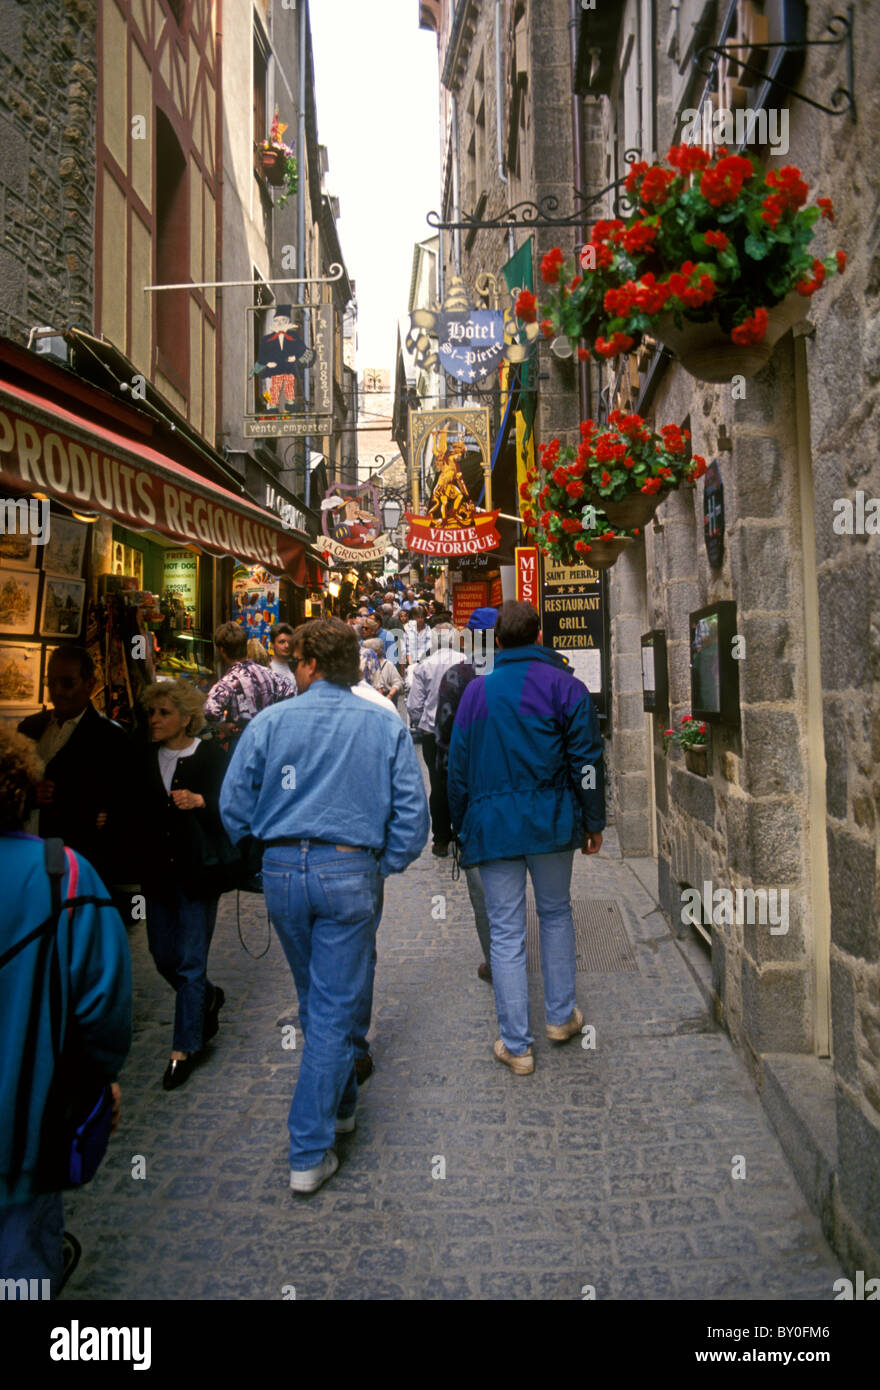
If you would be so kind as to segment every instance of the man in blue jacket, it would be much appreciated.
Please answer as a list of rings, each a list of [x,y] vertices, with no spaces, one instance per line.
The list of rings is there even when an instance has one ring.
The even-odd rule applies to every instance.
[[[561,1043],[580,1032],[584,1019],[575,1002],[575,958],[570,886],[574,850],[593,855],[600,849],[605,821],[603,755],[596,713],[586,686],[572,674],[557,654],[536,644],[541,620],[532,605],[509,600],[502,605],[495,629],[494,672],[467,685],[458,708],[449,751],[448,790],[451,818],[463,843],[462,866],[479,865],[491,930],[491,968],[501,1037],[494,1043],[494,1056],[521,1076],[534,1072],[526,964],[526,869],[531,875],[539,918],[547,1037]]]
[[[291,658],[300,698],[266,708],[246,726],[226,774],[220,800],[221,817],[233,842],[249,834],[264,841],[263,881],[268,910],[295,978],[304,1046],[299,1075],[289,1115],[291,1188],[295,1193],[312,1193],[338,1169],[338,1159],[332,1147],[335,1134],[354,1130],[357,1089],[353,1038],[371,982],[374,940],[380,911],[380,880],[404,870],[425,848],[429,824],[427,801],[417,758],[408,731],[391,707],[386,718],[351,690],[360,679],[358,644],[354,630],[336,618],[308,622],[295,631]]]

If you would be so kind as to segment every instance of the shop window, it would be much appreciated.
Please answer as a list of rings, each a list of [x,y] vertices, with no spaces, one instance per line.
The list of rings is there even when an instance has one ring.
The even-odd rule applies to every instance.
[[[157,109],[155,126],[156,136],[156,218],[155,227],[156,283],[174,284],[189,281],[189,218],[186,161],[170,122],[161,110]],[[156,366],[184,395],[188,394],[188,291],[161,291],[156,296],[155,316]]]

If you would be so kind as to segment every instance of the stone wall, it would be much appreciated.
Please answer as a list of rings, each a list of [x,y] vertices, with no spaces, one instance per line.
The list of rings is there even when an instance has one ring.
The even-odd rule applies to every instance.
[[[842,500],[880,498],[880,463],[876,446],[880,378],[880,241],[875,211],[880,199],[878,79],[880,56],[871,41],[877,17],[865,0],[855,6],[857,122],[821,113],[793,99],[789,104],[790,148],[775,164],[796,163],[816,195],[832,197],[837,221],[816,227],[816,254],[846,249],[848,268],[809,302],[809,321],[782,339],[767,367],[746,383],[746,392],[700,384],[674,363],[665,370],[646,413],[656,425],[690,419],[694,451],[718,460],[725,491],[725,552],[721,568],[710,568],[703,539],[703,483],[669,497],[646,535],[644,593],[632,555],[611,570],[618,800],[639,761],[639,748],[620,736],[634,712],[627,706],[637,639],[633,625],[647,600],[647,627],[666,629],[669,661],[670,725],[690,710],[688,614],[718,599],[734,599],[745,650],[739,667],[741,728],[710,727],[709,777],[688,772],[677,749],[663,757],[658,718],[652,739],[662,905],[681,932],[682,886],[788,890],[788,933],[772,935],[768,925],[712,925],[712,975],[716,1009],[763,1087],[769,1054],[827,1055],[825,978],[830,967],[830,1016],[838,1147],[823,1217],[827,1232],[850,1268],[873,1268],[880,1251],[880,957],[877,808],[880,803],[880,650],[876,615],[880,608],[880,541],[871,534],[840,535],[833,525]],[[844,50],[811,50],[799,86],[822,99],[846,78]],[[657,58],[657,148],[664,152],[671,140],[673,64]],[[810,32],[818,35],[835,9],[811,6]],[[638,811],[620,834],[624,849],[639,842]],[[672,7],[663,5],[657,31],[663,34]]]
[[[8,0],[0,9],[0,199],[0,333],[26,343],[30,328],[46,324],[56,327],[93,327],[93,270],[96,86],[96,8],[94,0]]]

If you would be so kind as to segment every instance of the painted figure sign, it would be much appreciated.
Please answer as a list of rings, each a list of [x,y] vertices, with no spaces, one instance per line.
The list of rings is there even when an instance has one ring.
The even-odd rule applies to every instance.
[[[379,504],[375,485],[371,481],[357,485],[337,483],[332,494],[324,498],[321,505],[324,538],[321,543],[324,550],[337,559],[351,563],[374,561],[382,558],[388,543],[387,536],[380,535]]]
[[[255,361],[247,374],[249,394],[253,389],[249,384],[257,378],[255,413],[244,417],[244,437],[301,436],[321,432],[325,417],[332,414],[333,344],[332,305],[277,305],[259,339]],[[247,313],[266,317],[266,307],[249,306]]]

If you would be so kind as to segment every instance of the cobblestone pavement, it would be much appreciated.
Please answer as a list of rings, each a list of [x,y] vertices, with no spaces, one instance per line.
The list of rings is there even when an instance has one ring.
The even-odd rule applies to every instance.
[[[496,1029],[492,990],[475,976],[480,953],[463,878],[453,884],[450,863],[425,852],[406,874],[389,880],[381,929],[372,1038],[376,1070],[361,1092],[357,1131],[339,1141],[340,1171],[318,1194],[304,1200],[288,1193],[286,1117],[301,1052],[283,1048],[283,1025],[297,1020],[294,985],[274,932],[267,955],[254,960],[242,951],[236,931],[234,894],[222,903],[209,972],[228,994],[219,1035],[186,1086],[168,1095],[160,1087],[171,1039],[172,995],[151,964],[142,927],[134,933],[135,1041],[125,1073],[123,1126],[91,1188],[67,1202],[67,1223],[85,1249],[65,1299],[282,1299],[363,1299],[581,1299],[588,1284],[599,1299],[831,1299],[838,1267],[801,1195],[743,1065],[706,1013],[704,999],[654,902],[609,830],[601,856],[575,856],[574,896],[616,900],[636,953],[637,972],[578,975],[578,1001],[598,1033],[593,1051],[576,1039],[557,1049],[544,1039],[539,974],[531,976],[537,1071],[516,1078],[490,1055]],[[268,930],[261,898],[242,897],[242,933],[254,952],[264,946]],[[446,895],[446,920],[430,916],[436,894]],[[739,1154],[745,1161],[745,1179],[731,1176]]]

